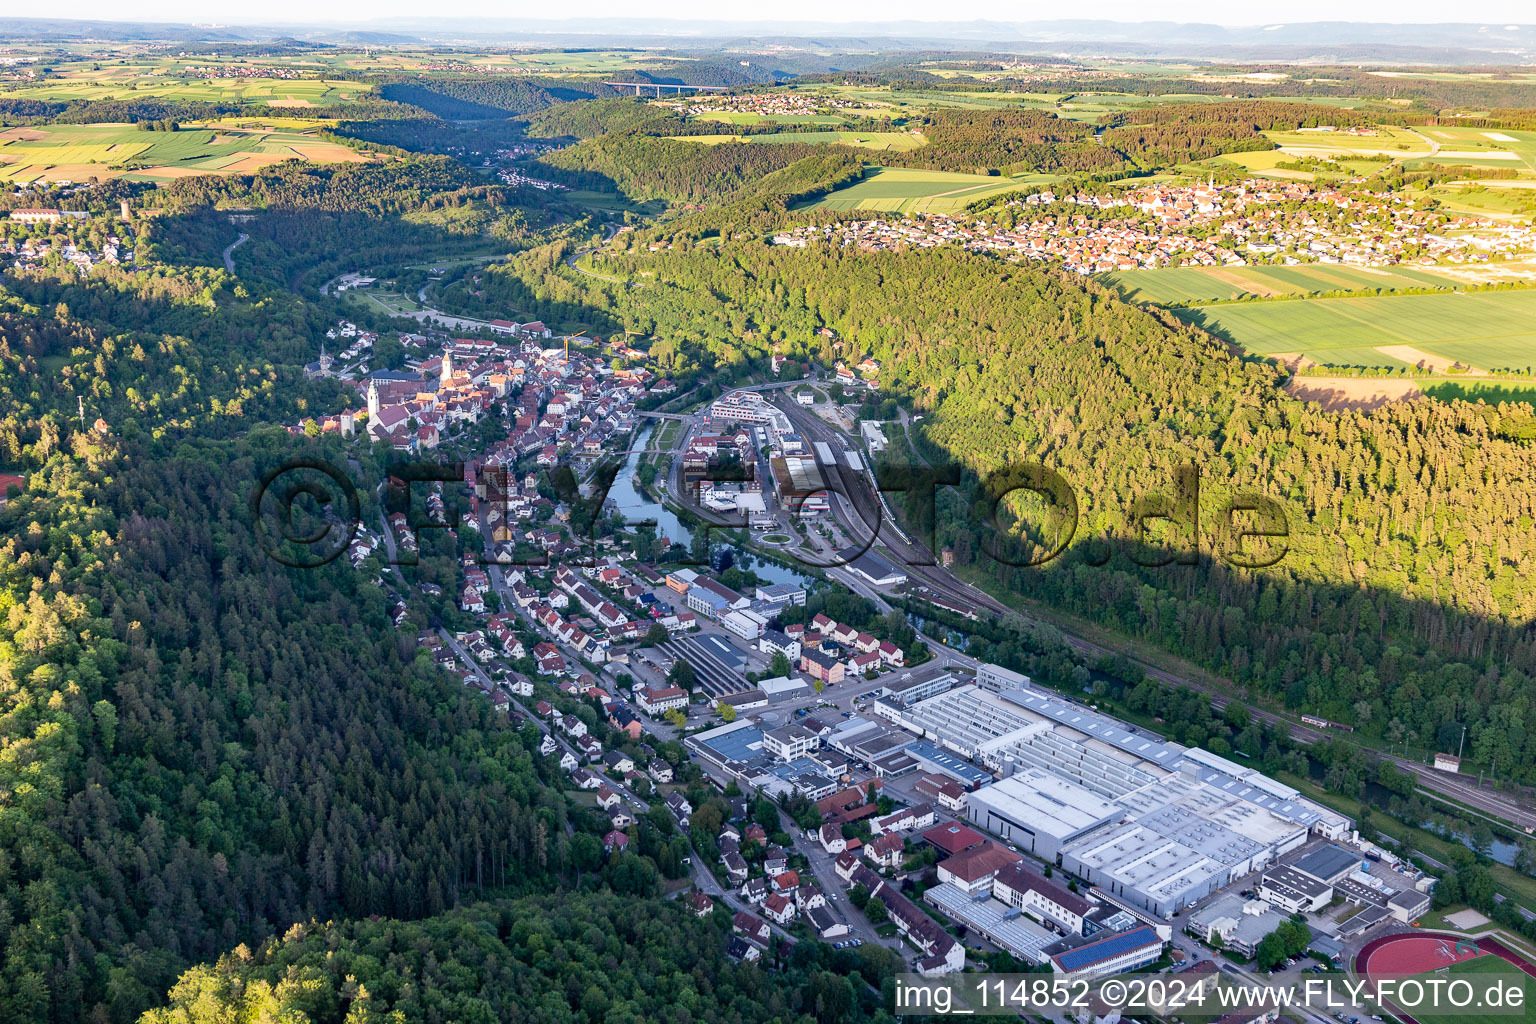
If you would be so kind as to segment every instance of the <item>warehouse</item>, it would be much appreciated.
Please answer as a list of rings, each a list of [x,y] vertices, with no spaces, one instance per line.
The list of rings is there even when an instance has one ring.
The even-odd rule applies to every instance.
[[[1029,770],[977,790],[968,796],[965,813],[971,822],[1010,841],[1039,858],[1054,862],[1063,845],[1119,815],[1119,807],[1067,781],[1037,770]]]

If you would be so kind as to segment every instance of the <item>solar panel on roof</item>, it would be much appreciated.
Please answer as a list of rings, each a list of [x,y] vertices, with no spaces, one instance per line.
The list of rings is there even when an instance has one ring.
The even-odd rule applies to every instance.
[[[1149,927],[1140,927],[1057,955],[1055,959],[1066,970],[1073,971],[1095,964],[1157,941],[1155,933]]]

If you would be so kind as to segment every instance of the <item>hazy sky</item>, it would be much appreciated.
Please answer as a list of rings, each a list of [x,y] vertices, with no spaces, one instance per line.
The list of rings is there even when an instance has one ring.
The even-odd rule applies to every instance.
[[[77,0],[65,9],[34,7],[6,12],[16,16],[195,22],[199,24],[301,22],[359,22],[388,17],[431,18],[643,18],[826,22],[983,19],[1021,21],[1067,18],[1099,18],[1126,21],[1162,20],[1240,25],[1263,24],[1249,9],[1226,0],[1095,0],[1085,4],[1033,3],[1002,0],[967,0],[936,6],[929,0],[883,0],[879,4],[833,5],[821,0],[782,0],[768,5],[723,4],[715,0],[671,0],[653,7],[628,0],[575,0],[554,4],[508,4],[501,0],[451,0],[425,5],[416,0],[266,0],[259,4],[221,0]],[[1491,23],[1533,21],[1530,0],[1486,0],[1469,9],[1449,7],[1437,0],[1362,0],[1340,3],[1335,0],[1290,0],[1283,6],[1288,22],[1337,21],[1427,23],[1477,19]]]

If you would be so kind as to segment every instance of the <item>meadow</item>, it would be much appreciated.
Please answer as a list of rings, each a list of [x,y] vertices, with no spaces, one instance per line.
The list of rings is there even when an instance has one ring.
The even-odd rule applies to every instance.
[[[368,156],[319,138],[315,124],[284,118],[281,124],[263,124],[247,120],[232,119],[203,126],[184,126],[176,132],[147,132],[125,124],[57,125],[38,128],[14,128],[0,133],[0,180],[17,186],[31,182],[82,181],[120,177],[157,182],[200,173],[247,173],[288,158],[321,162],[362,161]]]
[[[1390,126],[1378,126],[1372,135],[1352,135],[1341,132],[1307,131],[1285,132],[1264,132],[1265,136],[1291,154],[1318,156],[1384,155],[1396,159],[1430,155],[1435,146],[1418,131]]]
[[[1324,264],[1306,264],[1287,267],[1253,266],[1231,267],[1192,267],[1136,270],[1095,275],[1099,281],[1116,289],[1129,301],[1174,306],[1285,295],[1306,296],[1330,292],[1375,290],[1390,292],[1429,288],[1449,290],[1466,285],[1465,281],[1431,268],[1371,268]]]
[[[1196,307],[1180,314],[1254,353],[1264,355],[1295,353],[1323,365],[1401,367],[1414,364],[1377,350],[1405,346],[1441,359],[1485,370],[1510,368],[1523,370],[1536,365],[1536,290],[1295,300]]]
[[[1009,191],[1025,185],[1056,180],[1056,176],[1037,174],[1008,177],[978,175],[910,168],[869,167],[861,181],[833,192],[815,204],[816,208],[836,210],[865,210],[896,213],[955,213],[979,199]]]

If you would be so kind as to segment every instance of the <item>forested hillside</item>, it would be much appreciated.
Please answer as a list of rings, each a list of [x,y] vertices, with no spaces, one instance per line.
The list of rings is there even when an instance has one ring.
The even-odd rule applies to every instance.
[[[113,439],[74,439],[72,455],[56,453],[3,514],[4,704],[0,723],[8,756],[0,767],[0,935],[0,1019],[78,1021],[109,1000],[118,1020],[156,1002],[183,968],[310,916],[421,916],[451,907],[477,885],[524,885],[567,864],[562,802],[545,781],[530,739],[431,666],[406,658],[390,627],[386,595],[343,562],[325,571],[293,572],[272,561],[256,544],[245,507],[260,471],[288,453],[285,433],[244,442],[184,444],[173,459],[128,458]]]
[[[632,200],[662,199],[672,202],[705,203],[729,198],[769,175],[811,157],[857,160],[847,148],[800,144],[702,143],[619,133],[586,140],[570,148],[542,157],[540,163],[558,172],[566,171],[573,181],[595,188],[616,189]]]
[[[830,361],[869,353],[882,363],[881,381],[926,414],[926,454],[983,471],[1011,460],[1039,460],[1062,474],[1075,488],[1082,518],[1068,555],[1040,569],[998,566],[982,553],[986,511],[965,491],[940,506],[939,542],[953,546],[961,564],[995,576],[1007,587],[1157,642],[1300,710],[1355,724],[1369,735],[1445,747],[1469,723],[1468,754],[1526,781],[1536,780],[1536,749],[1523,720],[1536,690],[1536,646],[1524,625],[1536,610],[1536,599],[1522,582],[1536,560],[1528,479],[1530,408],[1431,403],[1396,404],[1375,412],[1330,413],[1283,397],[1272,364],[1242,361],[1206,334],[1132,307],[1097,288],[951,251],[884,253],[797,251],[752,243],[721,254],[705,245],[611,261],[613,269],[655,275],[644,290],[602,289],[627,325],[687,339],[706,361],[762,358],[771,342]],[[1200,467],[1203,556],[1195,566],[1142,567],[1104,537],[1123,538],[1132,502],[1149,494],[1175,495],[1175,468],[1185,462]],[[1280,501],[1291,529],[1288,553],[1270,570],[1233,569],[1215,556],[1217,514],[1229,496],[1251,491]],[[840,351],[814,331],[823,325],[853,346]]]
[[[531,78],[512,80],[502,77],[482,78],[459,77],[448,79],[411,79],[385,83],[378,90],[384,99],[417,107],[443,118],[453,120],[504,118],[547,108],[559,102],[615,94],[613,89],[600,85],[575,86],[569,81]]]
[[[296,1024],[361,1024],[366,1021],[444,1021],[536,1020],[547,1024],[679,1024],[891,1020],[880,1007],[890,999],[880,987],[890,978],[893,958],[881,946],[836,952],[814,943],[800,943],[784,959],[782,975],[732,963],[723,953],[729,917],[722,909],[703,922],[687,915],[679,902],[660,904],[607,894],[584,894],[555,899],[529,899],[476,905],[419,923],[367,921],[296,926],[285,936],[253,949],[241,948],[191,972],[173,989],[170,1006],[146,1015],[143,1024],[208,1024],[235,1019],[279,1019]]]
[[[271,423],[357,403],[334,382],[306,381],[300,369],[335,314],[248,274],[236,283],[208,251],[206,235],[230,240],[235,227],[200,204],[223,197],[192,185],[166,198],[169,214],[139,231],[145,253],[177,251],[190,263],[134,274],[107,268],[84,280],[71,268],[8,274],[0,298],[0,460],[28,481],[0,510],[0,879],[0,1021],[126,1021],[159,1004],[184,970],[312,919],[427,918],[484,895],[559,891],[581,879],[619,889],[637,916],[652,914],[662,871],[678,871],[677,846],[640,827],[640,853],[604,865],[597,820],[568,808],[554,764],[536,754],[538,739],[414,649],[415,618],[397,633],[386,591],[344,560],[313,572],[286,569],[258,547],[248,505],[262,472],[302,453],[348,464],[338,452],[315,451]],[[283,170],[264,180],[233,180],[255,200],[367,215],[387,231],[385,189],[329,190],[333,178],[289,180]],[[436,194],[429,174],[416,194],[395,190],[396,209],[416,212]],[[384,472],[365,451],[356,469],[360,491]],[[79,397],[102,427],[75,420]],[[617,938],[608,947],[622,961],[632,956]]]

